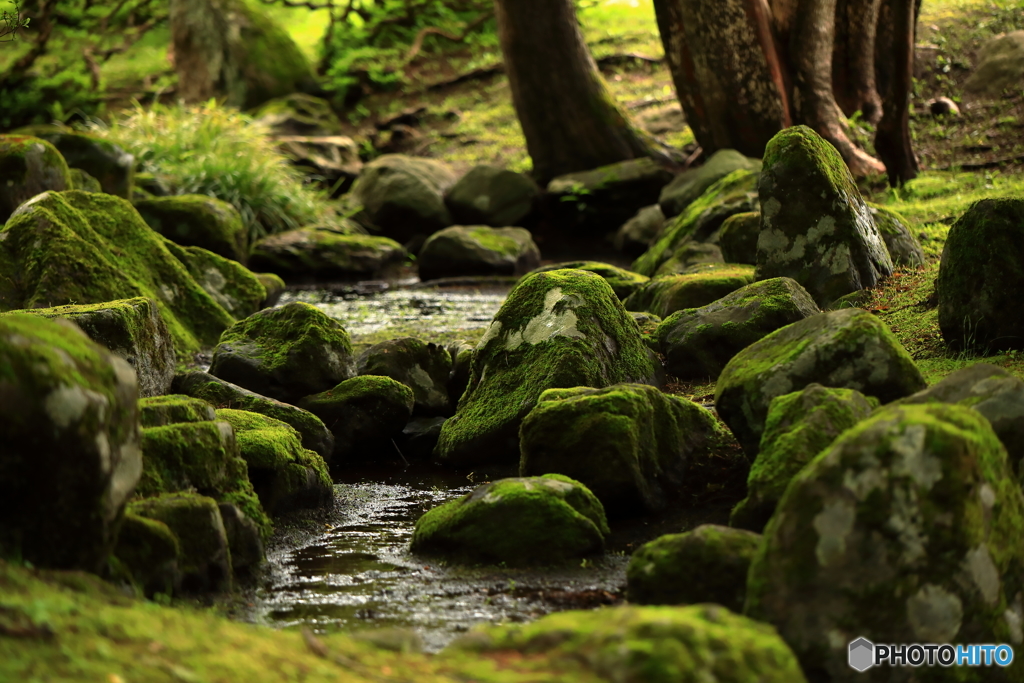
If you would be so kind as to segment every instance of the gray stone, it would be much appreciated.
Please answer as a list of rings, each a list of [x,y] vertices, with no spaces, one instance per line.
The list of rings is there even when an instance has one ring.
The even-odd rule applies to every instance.
[[[73,183],[69,167],[66,161],[51,143],[36,137],[24,135],[0,135],[0,162],[4,169],[4,182],[0,184],[0,224],[8,220],[15,209],[34,196],[47,191],[63,191],[72,189]]]
[[[452,370],[452,356],[446,348],[433,343],[427,343],[413,337],[404,337],[379,343],[367,349],[357,358],[356,367],[358,375],[372,375],[389,377],[409,387],[415,396],[414,415],[450,415],[453,411],[448,394],[448,384]]]
[[[249,261],[252,268],[277,274],[291,282],[309,282],[331,280],[346,280],[353,281],[385,278],[395,273],[408,257],[407,251],[396,241],[386,237],[357,234],[351,229],[346,233],[333,226],[318,226],[305,227],[270,235],[255,243]]]
[[[999,98],[1008,90],[1019,93],[1024,75],[1024,30],[1018,30],[993,37],[980,48],[977,55],[978,63],[975,69],[964,84],[965,92],[977,98]]]
[[[665,223],[665,217],[659,205],[655,204],[640,209],[635,215],[623,224],[615,234],[612,241],[613,245],[616,249],[633,258],[639,257],[643,252],[647,250],[659,234]]]
[[[453,224],[453,219],[444,202],[443,196],[456,180],[454,173],[447,165],[437,161],[396,154],[380,156],[365,166],[351,193],[356,201],[361,204],[368,220],[379,228],[383,235],[404,243],[417,234],[430,234]]]
[[[926,260],[923,250],[918,240],[910,230],[907,220],[895,211],[869,203],[868,208],[885,243],[894,266],[900,267],[917,268],[925,264]]]
[[[738,170],[745,170],[757,173],[762,169],[760,160],[746,157],[736,150],[723,149],[717,151],[702,165],[688,170],[680,174],[662,189],[658,201],[665,216],[670,218],[680,214],[718,181]]]
[[[718,244],[725,262],[757,265],[757,243],[760,230],[760,212],[746,212],[732,215],[723,222],[718,234]]]
[[[224,257],[244,264],[248,257],[248,234],[242,222],[241,214],[231,204],[207,195],[176,195],[167,197],[158,197],[133,201],[133,205],[149,226],[154,230],[179,245],[200,247]]]
[[[484,225],[494,227],[515,226],[529,216],[539,195],[539,189],[533,181],[525,175],[493,166],[480,165],[471,169],[451,187],[445,197],[445,201],[455,222],[465,225]]]
[[[436,232],[427,238],[417,256],[418,273],[421,280],[478,275],[523,275],[540,265],[540,252],[527,229],[514,227],[494,228],[484,226],[452,226]]]

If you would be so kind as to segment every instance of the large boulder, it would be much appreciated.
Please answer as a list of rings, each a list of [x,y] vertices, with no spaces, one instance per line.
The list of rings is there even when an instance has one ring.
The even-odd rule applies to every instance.
[[[189,362],[202,346],[215,344],[222,331],[234,321],[232,315],[198,284],[187,268],[168,248],[169,242],[149,228],[127,200],[110,195],[73,191],[43,193],[21,207],[0,232],[0,264],[7,277],[0,279],[0,310],[76,304],[91,304],[143,296],[154,300],[171,334],[178,357]]]
[[[523,228],[513,227],[453,226],[441,230],[428,237],[417,255],[418,274],[421,280],[427,280],[449,277],[483,275],[522,275],[537,267],[540,263],[540,252],[529,231]]]
[[[100,572],[104,568],[115,541],[125,503],[133,493],[142,471],[137,401],[138,387],[134,372],[125,361],[93,342],[71,322],[26,315],[11,315],[0,318],[0,472],[0,556],[27,561],[39,566]]]
[[[0,183],[0,224],[6,221],[18,206],[40,193],[48,191],[64,191],[74,188],[67,162],[51,143],[36,137],[25,135],[0,135],[0,166],[3,170],[3,177]]]
[[[582,484],[562,475],[552,474],[537,477],[501,479],[478,486],[472,493],[428,511],[417,521],[410,546],[411,552],[438,555],[460,562],[479,562],[517,566],[536,564],[554,564],[602,552],[606,535],[610,533],[601,504],[595,496]]]
[[[689,169],[678,175],[660,191],[659,204],[665,217],[673,217],[678,215],[705,193],[710,187],[735,171],[741,170],[759,173],[762,165],[760,160],[747,157],[734,149],[720,149],[713,154],[700,166]]]
[[[453,417],[445,422],[435,454],[440,461],[456,466],[490,462],[516,463],[519,457],[519,429],[522,419],[530,412],[545,389],[584,386],[602,387],[623,382],[655,383],[658,379],[652,354],[645,345],[636,323],[629,317],[605,279],[587,271],[567,269],[528,275],[512,290],[479,343],[472,360],[470,381]]]
[[[532,211],[539,193],[537,185],[525,175],[494,166],[480,165],[471,169],[450,188],[445,197],[445,202],[455,222],[465,225],[483,225],[498,227],[519,225]]]
[[[248,234],[237,209],[229,203],[207,195],[175,195],[137,200],[132,203],[141,216],[152,229],[179,245],[200,247],[222,256],[244,264],[248,257]]]
[[[448,384],[452,370],[452,357],[448,349],[433,343],[428,343],[414,337],[404,337],[375,344],[358,356],[356,368],[359,375],[385,376],[402,383],[412,390],[415,402],[414,412],[419,415],[450,415],[450,403],[448,393]]]
[[[704,524],[688,532],[662,536],[643,545],[634,552],[627,568],[627,593],[630,603],[652,605],[682,605],[708,602],[716,603],[736,612],[742,611],[745,597],[748,570],[752,559],[761,544],[761,535],[747,531],[709,524]]]
[[[538,267],[532,272],[545,272],[553,270],[570,269],[586,270],[598,274],[606,280],[618,298],[624,300],[642,286],[648,282],[650,278],[628,270],[607,263],[595,261],[572,261],[551,264]]]
[[[770,403],[758,454],[751,466],[747,482],[747,495],[733,510],[730,516],[730,526],[761,532],[774,512],[788,484],[798,472],[820,452],[826,448],[843,432],[870,416],[878,402],[852,389],[826,388],[815,382],[799,391],[776,397]]]
[[[1008,313],[1017,309],[1024,295],[1024,198],[984,199],[972,205],[950,228],[942,254],[937,282],[939,326],[944,340],[951,348],[985,350],[1024,349],[1024,317]]]
[[[304,282],[330,280],[356,280],[381,279],[390,274],[408,258],[408,253],[398,242],[386,237],[344,233],[331,226],[309,226],[267,236],[258,241],[253,247],[249,262],[252,268],[275,273],[292,282]]]
[[[239,385],[257,393],[294,404],[302,397],[325,390],[355,375],[355,367],[351,343],[348,334],[340,323],[313,306],[303,302],[293,302],[279,308],[265,309],[237,323],[224,332],[219,344],[215,347],[209,373],[214,376]]]
[[[863,675],[847,665],[849,644],[860,637],[875,643],[1008,643],[1018,648],[1023,642],[1021,596],[1024,591],[1024,549],[1019,540],[1024,517],[1024,496],[1006,461],[1006,453],[985,419],[975,411],[957,405],[890,406],[843,434],[791,482],[764,533],[764,543],[749,569],[745,614],[773,625],[795,652],[810,680],[860,681]],[[955,669],[931,668],[929,681],[967,680],[1000,682],[1021,681],[1024,663],[1016,659],[1009,668],[989,667],[966,679]],[[884,667],[872,680],[911,681],[913,669]]]
[[[752,458],[757,454],[770,402],[776,397],[796,391],[816,382],[824,386],[854,389],[887,403],[919,391],[927,384],[907,352],[884,323],[862,309],[850,308],[816,315],[779,329],[733,356],[716,381],[715,405],[720,416],[733,432],[748,457]]]
[[[923,250],[918,240],[911,231],[907,220],[897,212],[884,207],[868,203],[868,207],[876,226],[885,243],[894,266],[898,267],[917,268],[925,264],[926,260]]]
[[[822,307],[849,293],[875,286],[894,271],[886,246],[847,166],[833,146],[807,126],[796,126],[779,132],[767,145],[758,190],[761,206],[761,226],[757,249],[757,279],[785,276],[798,281]]]
[[[526,658],[541,657],[552,666],[561,666],[568,670],[582,661],[600,680],[653,683],[807,683],[794,653],[772,627],[733,613],[720,605],[701,604],[684,607],[647,607],[627,606],[585,611],[571,611],[552,614],[526,625],[502,625],[479,628],[453,643],[449,649],[462,656],[465,651],[501,657],[503,661],[519,661]]]
[[[977,55],[978,64],[964,84],[964,91],[973,97],[996,99],[1001,97],[1008,90],[1016,94],[1024,77],[1024,30],[1018,30],[993,37],[980,48]]]
[[[752,284],[754,280],[754,270],[752,266],[738,264],[689,274],[668,275],[657,277],[643,284],[622,303],[627,310],[649,312],[663,318],[683,309],[691,309],[705,306]]]
[[[218,304],[234,318],[244,318],[261,309],[268,293],[260,278],[240,263],[202,248],[191,246],[183,247],[164,238],[164,245],[171,254],[181,262],[198,285]]]
[[[587,486],[602,503],[609,515],[626,516],[665,509],[672,495],[682,488],[690,459],[707,451],[718,434],[717,422],[709,411],[681,397],[665,394],[650,385],[620,384],[600,389],[584,387],[546,390],[540,397],[536,406],[525,418],[520,429],[521,456],[519,473],[522,477],[552,471],[571,477]]]
[[[380,156],[365,166],[351,193],[356,201],[361,204],[368,220],[379,228],[384,235],[403,243],[418,235],[428,235],[453,224],[453,220],[444,202],[444,193],[457,181],[454,172],[443,162],[397,154]]]
[[[79,169],[98,182],[102,192],[131,200],[134,184],[135,157],[118,145],[101,137],[59,126],[40,125],[23,128],[18,131],[45,140],[53,145],[72,169]]]
[[[702,307],[679,310],[663,320],[657,327],[653,335],[659,350],[664,355],[666,372],[682,379],[717,378],[726,365],[736,354],[774,331],[821,312],[808,293],[791,278],[773,278],[747,285]]]

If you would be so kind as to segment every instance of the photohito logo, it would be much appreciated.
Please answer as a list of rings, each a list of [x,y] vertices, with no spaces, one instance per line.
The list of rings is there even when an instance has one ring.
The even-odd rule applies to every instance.
[[[848,665],[860,673],[874,666],[940,666],[944,667],[957,666],[1007,666],[1013,661],[1014,652],[1011,646],[1004,644],[978,644],[962,645],[940,644],[876,644],[860,636],[848,645]]]

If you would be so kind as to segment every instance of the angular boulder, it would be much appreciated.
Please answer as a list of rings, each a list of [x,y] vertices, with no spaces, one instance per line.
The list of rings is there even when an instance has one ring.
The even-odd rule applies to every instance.
[[[622,303],[627,310],[649,312],[664,318],[677,311],[705,306],[754,283],[754,270],[752,266],[738,264],[697,273],[670,275],[657,277],[644,284]]]
[[[137,200],[132,203],[143,219],[152,229],[179,245],[200,247],[226,258],[245,264],[248,257],[248,234],[238,210],[229,203],[207,195],[175,195]]]
[[[552,471],[568,476],[587,486],[601,502],[609,515],[620,517],[657,511],[665,508],[673,494],[682,487],[691,457],[699,456],[708,450],[718,433],[717,423],[709,411],[681,397],[665,394],[650,385],[618,384],[600,389],[583,387],[547,390],[541,395],[535,408],[523,419],[520,434],[521,453],[519,475],[526,476]]]
[[[533,210],[539,191],[537,185],[525,175],[493,166],[481,165],[472,168],[449,189],[445,197],[445,202],[455,222],[464,225],[480,225],[499,227],[519,225]]]
[[[19,131],[45,140],[53,145],[65,160],[69,167],[80,169],[98,182],[103,193],[114,195],[131,200],[134,184],[135,157],[118,145],[101,137],[87,133],[75,131],[65,126],[29,126]]]
[[[512,290],[474,352],[469,384],[458,405],[455,415],[445,422],[435,453],[437,460],[456,467],[486,462],[511,464],[519,459],[519,429],[522,419],[530,412],[545,389],[584,386],[602,387],[623,382],[657,383],[656,361],[646,347],[635,322],[627,314],[608,283],[600,276],[587,271],[568,269],[528,275]]]
[[[357,360],[356,368],[359,375],[385,376],[402,383],[412,390],[415,402],[413,412],[418,415],[451,415],[448,384],[452,370],[452,356],[446,348],[411,337],[404,337],[379,343],[362,352]]]
[[[43,192],[71,190],[73,186],[70,170],[66,161],[53,145],[37,137],[26,135],[0,135],[0,165],[4,170],[3,181],[0,185],[0,225],[7,221],[16,208],[29,199]]]
[[[142,427],[158,427],[172,424],[211,421],[216,421],[215,410],[211,404],[203,400],[180,394],[167,394],[160,396],[141,398],[139,402],[140,423]]]
[[[362,206],[368,220],[380,228],[383,235],[404,243],[417,234],[428,235],[453,224],[453,219],[444,202],[444,194],[456,181],[455,173],[445,164],[437,161],[397,154],[383,155],[367,164],[351,190],[354,199]]]
[[[863,309],[850,308],[815,315],[779,329],[751,345],[733,357],[720,374],[716,383],[715,404],[719,415],[730,428],[749,458],[757,454],[770,402],[776,397],[799,390],[815,382],[827,387],[850,388],[876,398],[883,404],[912,394],[927,386],[923,376],[907,352],[884,323]]]
[[[822,307],[849,293],[874,286],[893,272],[893,265],[884,242],[847,166],[833,146],[807,126],[793,126],[777,134],[767,145],[758,187],[761,209],[761,222],[757,250],[757,280],[785,276],[798,281]]]
[[[385,237],[344,233],[331,226],[309,226],[267,236],[254,244],[249,263],[253,268],[277,274],[292,282],[306,282],[322,280],[363,280],[384,278],[404,263],[409,256],[404,247],[392,239]]]
[[[601,504],[585,486],[565,476],[553,474],[537,477],[501,479],[481,485],[465,496],[430,510],[417,521],[410,546],[412,552],[445,557],[458,562],[504,563],[510,566],[523,566],[533,564],[555,564],[604,551],[604,538],[610,533]]]
[[[750,158],[733,149],[721,149],[712,154],[703,164],[679,174],[661,190],[658,201],[665,217],[673,217],[680,214],[717,182],[734,172],[740,170],[759,173],[762,166],[760,159]]]

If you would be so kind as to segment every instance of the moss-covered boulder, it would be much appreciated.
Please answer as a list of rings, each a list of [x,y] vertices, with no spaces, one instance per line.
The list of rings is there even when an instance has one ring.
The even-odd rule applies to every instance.
[[[132,495],[142,470],[137,407],[138,387],[134,372],[125,361],[90,340],[84,333],[70,322],[20,314],[0,317],[0,531],[0,557],[22,559],[42,567],[73,568],[99,572],[105,564],[114,543],[125,502]]]
[[[203,346],[215,344],[221,332],[234,321],[233,316],[201,287],[183,263],[167,248],[170,243],[149,228],[128,201],[111,195],[74,191],[44,193],[21,207],[0,232],[0,263],[8,277],[0,279],[0,310],[76,304],[91,304],[143,296],[154,300],[171,333],[179,359],[188,360]]]
[[[306,282],[324,280],[356,280],[379,279],[387,276],[406,261],[408,254],[402,245],[387,237],[342,233],[333,226],[308,226],[264,237],[254,245],[249,263],[253,268],[278,274],[290,282]]]
[[[239,468],[232,463],[240,457],[233,429],[224,421],[203,421],[174,423],[142,429],[143,472],[136,492],[142,496],[151,496],[166,492],[199,490],[209,494],[231,487],[230,480]]]
[[[726,268],[720,268],[697,273],[672,275],[657,277],[644,284],[623,302],[626,309],[633,311],[647,311],[664,318],[679,310],[696,308],[708,305],[754,282],[754,267],[747,265],[737,264]]]
[[[320,418],[333,433],[335,445],[333,457],[329,462],[336,469],[343,465],[385,458],[397,458],[392,441],[399,436],[412,415],[414,404],[414,391],[406,385],[390,377],[367,375],[361,375],[345,381],[326,391],[305,397],[299,402],[299,406]]]
[[[300,92],[294,92],[280,97],[274,98],[260,105],[252,114],[253,119],[269,128],[275,136],[331,136],[341,134],[343,125],[328,100]]]
[[[293,302],[279,308],[265,309],[235,324],[224,332],[214,351],[209,373],[257,393],[294,404],[302,397],[325,390],[353,376],[355,372],[353,353],[349,336],[341,324],[312,305],[302,302]]]
[[[299,434],[288,424],[257,413],[230,409],[218,409],[216,418],[233,426],[241,457],[247,462],[249,479],[265,510],[272,516],[302,508],[314,508],[323,506],[333,501],[333,485],[323,458],[316,453],[302,447]]]
[[[627,597],[631,603],[650,605],[682,605],[708,602],[719,604],[735,612],[742,611],[746,591],[747,575],[751,561],[761,542],[761,534],[710,524],[705,524],[685,533],[665,535],[645,544],[634,552],[627,568]]]
[[[67,189],[72,189],[95,193],[102,192],[102,188],[98,180],[81,169],[75,168],[70,168],[71,180],[71,186]]]
[[[281,277],[273,273],[255,273],[258,280],[264,287],[266,292],[266,296],[261,304],[261,308],[265,308],[275,306],[286,288],[286,284]]]
[[[653,245],[632,264],[632,270],[651,277],[661,274],[670,274],[678,271],[680,260],[675,253],[691,242],[705,242],[718,230],[726,219],[735,214],[753,211],[758,208],[757,191],[758,175],[756,171],[739,169],[721,178],[709,187],[679,215],[667,222]]]
[[[139,399],[139,409],[140,423],[143,428],[164,426],[172,424],[213,421],[217,419],[213,406],[204,400],[180,394],[169,394]]]
[[[165,523],[129,512],[124,515],[113,554],[128,572],[136,586],[149,598],[160,592],[167,596],[173,595],[182,578],[178,566],[180,547],[178,539]]]
[[[200,247],[191,246],[183,247],[164,238],[164,244],[168,251],[183,264],[198,285],[218,304],[234,318],[244,318],[260,310],[267,295],[266,289],[259,278],[254,273],[237,261],[219,255]]]
[[[626,606],[586,611],[569,611],[548,615],[530,624],[481,627],[455,642],[446,652],[473,652],[481,655],[502,656],[502,661],[514,661],[524,658],[544,657],[553,666],[570,668],[582,661],[587,663],[587,670],[603,681],[642,681],[646,683],[806,683],[806,679],[794,654],[773,627],[733,613],[720,605],[702,604],[685,607],[646,607]]]
[[[898,267],[917,268],[926,264],[926,259],[921,244],[911,231],[909,222],[897,212],[884,207],[869,203],[868,207],[877,228],[887,248],[894,266]]]
[[[265,558],[265,553],[263,540],[266,536],[263,529],[236,504],[231,502],[219,501],[218,505],[232,559],[232,569],[235,575],[249,578],[253,577],[253,572],[261,566]]]
[[[965,91],[974,97],[994,99],[1000,98],[1007,92],[1016,93],[1024,76],[1024,31],[1017,30],[995,36],[983,44],[977,54],[977,65],[964,84]]]
[[[767,145],[758,190],[761,206],[761,226],[757,249],[757,279],[789,276],[802,285],[821,307],[842,296],[861,289],[873,287],[892,272],[893,266],[885,244],[847,166],[832,145],[807,126],[795,126],[779,132]]]
[[[413,337],[404,337],[379,343],[364,351],[357,360],[356,368],[359,375],[385,376],[402,383],[411,389],[415,398],[414,413],[418,415],[450,415],[453,409],[448,393],[448,384],[452,370],[452,358],[448,349],[433,343],[428,343]]]
[[[757,265],[757,243],[760,230],[760,211],[752,211],[732,215],[723,222],[718,233],[718,244],[725,262]]]
[[[262,414],[289,424],[299,433],[304,447],[317,453],[326,459],[330,458],[334,450],[334,436],[319,418],[307,411],[294,406],[256,393],[201,371],[191,371],[176,375],[171,388],[181,394],[201,399],[217,408],[232,408]]]
[[[240,213],[231,204],[207,195],[175,195],[166,197],[157,197],[133,201],[135,208],[152,229],[179,245],[200,247],[224,257],[244,264],[248,256],[248,233],[243,224]]]
[[[762,165],[759,159],[746,157],[736,150],[728,149],[721,149],[712,154],[702,165],[689,169],[678,175],[667,185],[662,190],[659,197],[659,203],[665,217],[673,217],[680,214],[707,191],[712,185],[736,171],[740,170],[759,173]]]
[[[91,339],[125,360],[135,370],[141,397],[156,396],[167,393],[175,372],[176,357],[170,333],[154,301],[143,296],[131,299],[96,304],[59,306],[52,308],[25,309],[19,312],[50,318],[61,318],[70,320],[80,327]]]
[[[462,341],[456,341],[447,346],[452,359],[452,368],[447,387],[450,406],[455,408],[468,387],[471,373],[472,361],[476,351],[475,345]]]
[[[829,446],[840,434],[868,417],[879,402],[851,389],[827,388],[813,382],[799,391],[776,397],[770,403],[757,457],[752,464],[748,477],[747,497],[738,503],[730,515],[730,526],[761,532],[774,512],[788,484],[798,472],[820,452]]]
[[[603,276],[619,299],[625,299],[649,281],[650,278],[628,270],[606,263],[595,261],[573,261],[546,265],[537,268],[532,272],[546,272],[554,270],[569,269],[585,270]]]
[[[99,182],[102,192],[131,200],[134,184],[135,157],[118,145],[101,137],[62,126],[39,125],[24,128],[19,131],[45,140],[53,145],[65,160],[69,167],[80,169]],[[76,186],[68,189],[83,189]]]
[[[721,372],[716,383],[715,404],[719,415],[730,428],[748,456],[752,458],[757,454],[770,402],[776,397],[799,390],[815,382],[827,387],[850,388],[876,398],[884,404],[909,395],[924,388],[927,383],[907,352],[884,323],[862,309],[850,308],[816,315],[777,330],[735,355]]]
[[[501,479],[478,486],[472,493],[428,511],[417,521],[411,543],[411,552],[443,556],[454,561],[523,566],[534,564],[554,564],[602,552],[606,535],[610,533],[601,503],[584,485],[562,475],[551,474],[537,477]]]
[[[1024,590],[1024,550],[1020,542],[1024,497],[1008,466],[1005,450],[982,415],[962,406],[914,405],[888,407],[845,433],[807,465],[790,484],[764,533],[764,543],[750,567],[745,614],[773,625],[793,649],[811,680],[854,681],[862,679],[847,664],[848,643],[859,637],[882,643],[1022,643],[1020,596]],[[1024,663],[1018,660],[1005,670],[996,667],[939,674],[934,680],[1021,681]]]
[[[451,187],[445,196],[445,202],[454,221],[463,225],[481,225],[499,227],[519,225],[533,210],[539,191],[537,185],[525,175],[494,166],[480,165],[472,168]]]
[[[27,135],[0,135],[0,224],[6,221],[18,206],[40,193],[48,191],[65,191],[73,188],[72,178],[66,161],[53,145],[39,138]]]
[[[404,243],[417,234],[428,235],[453,224],[453,220],[444,202],[444,194],[456,181],[455,173],[445,164],[438,161],[391,153],[378,158],[366,165],[351,191],[354,200],[362,205],[367,220],[380,228],[383,235]]]
[[[602,387],[624,382],[656,383],[656,361],[643,341],[636,323],[631,319],[605,279],[588,271],[568,269],[528,275],[512,290],[473,353],[470,382],[457,407],[456,414],[445,422],[435,455],[439,461],[456,466],[488,462],[514,463],[519,459],[519,425],[545,389],[583,386]]]
[[[540,262],[540,252],[533,240],[529,231],[516,227],[495,228],[477,225],[473,226],[452,226],[436,232],[426,239],[417,256],[418,275],[422,281],[446,277],[502,275],[522,275],[537,267]]]
[[[718,432],[717,422],[709,411],[681,397],[665,394],[650,385],[620,384],[600,389],[584,387],[547,390],[541,395],[535,408],[524,418],[520,431],[520,476],[556,472],[571,477],[587,486],[601,502],[610,516],[625,516],[661,510],[683,485],[690,458],[705,453]]]
[[[950,228],[942,254],[937,282],[938,302],[938,319],[943,338],[950,347],[956,349],[977,349],[990,351],[1024,348],[1024,318],[1009,312],[1017,310],[1024,294],[1024,198],[984,199],[972,205]]]
[[[659,205],[655,204],[640,209],[635,215],[624,223],[616,232],[612,239],[612,243],[615,248],[630,257],[635,259],[644,253],[659,234],[665,223],[665,217]]]
[[[132,502],[128,509],[132,514],[162,522],[174,535],[178,543],[177,563],[181,576],[180,586],[174,587],[184,593],[193,594],[228,591],[232,586],[232,569],[229,545],[217,502],[211,498],[193,493],[171,493]]]
[[[736,354],[776,330],[821,312],[810,296],[800,285],[790,278],[774,278],[747,285],[705,306],[678,310],[660,323],[653,334],[658,350],[664,355],[666,372],[683,379],[716,378]]]

